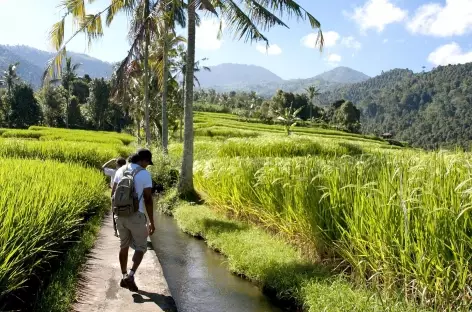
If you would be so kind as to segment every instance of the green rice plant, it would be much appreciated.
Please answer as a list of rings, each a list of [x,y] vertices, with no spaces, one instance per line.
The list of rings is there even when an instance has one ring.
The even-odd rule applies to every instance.
[[[44,133],[39,131],[23,130],[7,130],[2,133],[2,137],[7,138],[16,138],[35,139],[39,139]]]
[[[343,263],[348,264],[355,281],[377,287],[386,292],[401,290],[406,298],[440,310],[445,309],[460,310],[470,306],[469,286],[472,280],[469,264],[472,256],[472,224],[470,213],[472,198],[472,161],[470,154],[442,152],[430,153],[397,152],[389,154],[380,153],[358,157],[344,156],[340,157],[260,158],[213,159],[198,161],[195,166],[195,183],[208,197],[210,202],[223,209],[232,211],[235,215],[256,219],[258,223],[281,232],[316,251],[316,257],[323,258],[330,254],[341,257]]]
[[[32,131],[36,131],[42,133],[41,137],[46,136],[52,136],[51,140],[65,140],[74,141],[95,142],[112,143],[116,143],[118,139],[122,144],[127,145],[135,141],[134,137],[127,134],[113,132],[101,131],[79,130],[73,129],[55,128],[39,126],[31,126],[28,130]]]
[[[102,164],[111,159],[119,156],[126,157],[130,155],[133,150],[129,147],[124,146],[120,144],[106,144],[82,142],[54,141],[28,141],[22,140],[0,139],[0,157],[33,158],[44,160],[50,159],[62,162],[67,162],[78,163],[97,168],[101,168]]]
[[[250,157],[292,157],[312,155],[330,155],[339,156],[347,154],[352,155],[362,154],[363,150],[360,146],[353,144],[341,142],[341,143],[320,139],[315,140],[305,137],[285,137],[266,136],[251,140],[243,139],[229,139],[219,145],[218,156],[223,157],[235,157],[239,156]]]
[[[51,161],[9,159],[1,158],[0,163],[0,185],[1,189],[0,204],[1,209],[0,216],[0,310],[9,308],[3,304],[13,304],[13,299],[20,295],[32,292],[20,292],[32,282],[38,283],[50,269],[52,261],[63,253],[81,227],[85,217],[102,208],[104,204],[105,185],[103,177],[98,171],[82,167],[77,164],[63,164]]]
[[[236,129],[230,129],[223,127],[212,127],[208,128],[199,128],[195,129],[194,134],[196,136],[220,137],[247,137],[245,138],[255,137],[259,136],[259,133],[253,131],[249,131]]]
[[[44,135],[39,138],[40,140],[45,141],[53,141],[86,142],[96,143],[113,144],[119,144],[117,145],[123,144],[122,140],[119,139],[114,137],[100,136],[77,136],[72,134],[60,135],[56,134],[53,134],[49,135]]]

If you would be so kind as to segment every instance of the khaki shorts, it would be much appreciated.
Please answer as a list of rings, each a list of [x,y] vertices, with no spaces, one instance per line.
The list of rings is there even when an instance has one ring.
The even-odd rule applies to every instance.
[[[130,247],[137,251],[141,251],[145,253],[147,250],[147,239],[148,235],[146,214],[139,212],[137,212],[132,215],[127,217],[121,217],[115,216],[116,223],[117,229],[119,233],[120,243],[120,248]]]

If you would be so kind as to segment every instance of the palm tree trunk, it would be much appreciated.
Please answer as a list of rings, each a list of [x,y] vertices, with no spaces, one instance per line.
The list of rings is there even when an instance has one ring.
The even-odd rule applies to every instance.
[[[168,70],[168,59],[167,36],[167,27],[165,27],[165,36],[163,50],[163,82],[162,105],[162,143],[163,153],[166,154],[168,153],[168,125],[167,106]]]
[[[150,36],[149,35],[149,30],[146,26],[145,32],[145,36],[144,59],[144,93],[145,115],[145,126],[146,144],[149,146],[151,142],[150,117],[149,96],[149,71],[148,67],[149,49]],[[144,12],[144,19],[146,24],[148,23],[147,19],[149,15],[149,1],[144,1],[145,5]]]
[[[185,98],[185,76],[184,79],[182,82],[182,112],[180,115],[180,142],[184,141],[183,140],[183,114]]]
[[[195,33],[196,35],[195,19],[196,15],[195,10],[195,1],[190,1],[188,8],[188,28],[187,51],[187,57],[185,79],[186,89],[185,87],[184,124],[184,139],[183,154],[179,186],[179,191],[180,195],[185,197],[194,193],[193,176],[193,134],[193,84],[194,74],[195,52]]]
[[[66,101],[65,119],[66,128],[69,128],[69,104],[70,94],[70,90],[67,90]]]

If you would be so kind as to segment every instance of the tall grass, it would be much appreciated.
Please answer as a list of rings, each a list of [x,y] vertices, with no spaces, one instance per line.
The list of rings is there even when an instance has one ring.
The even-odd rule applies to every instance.
[[[76,130],[43,127],[37,126],[32,126],[27,130],[7,129],[3,129],[0,133],[2,137],[7,138],[32,139],[50,140],[94,142],[96,143],[115,144],[121,144],[128,145],[134,141],[133,137],[129,135],[112,132],[98,131]]]
[[[311,139],[307,137],[289,137],[265,136],[260,138],[251,140],[243,139],[230,139],[221,144],[218,151],[218,156],[223,157],[235,157],[239,156],[254,157],[291,157],[311,155],[356,155],[364,153],[362,149],[359,145],[343,142],[335,142],[324,139]]]
[[[38,282],[50,268],[51,261],[59,256],[80,228],[86,216],[94,213],[98,207],[103,207],[105,186],[103,176],[97,171],[85,168],[75,164],[63,164],[51,161],[12,159],[0,159],[0,182],[1,190],[0,205],[1,209],[0,214],[0,310],[3,303],[13,303],[8,299],[33,281]]]
[[[45,160],[50,159],[62,162],[66,162],[79,163],[97,168],[110,159],[120,156],[126,157],[132,153],[132,148],[121,145],[105,144],[82,142],[54,141],[34,141],[6,139],[0,139],[0,157],[35,158]]]
[[[394,154],[356,157],[310,157],[286,159],[272,158],[249,158],[213,159],[196,163],[196,185],[207,194],[211,202],[238,215],[254,218],[264,225],[282,232],[316,249],[318,257],[323,259],[328,255],[340,257],[352,272],[352,276],[357,282],[369,284],[389,292],[401,289],[408,300],[413,300],[438,309],[464,309],[471,304],[468,286],[472,281],[469,263],[472,255],[472,224],[470,215],[472,187],[471,157],[467,154],[398,152]]]

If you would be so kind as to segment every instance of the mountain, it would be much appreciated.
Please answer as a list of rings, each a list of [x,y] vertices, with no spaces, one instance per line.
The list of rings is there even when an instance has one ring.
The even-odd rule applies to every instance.
[[[41,83],[41,78],[42,72],[41,68],[37,66],[29,61],[21,58],[3,46],[0,45],[0,75],[3,75],[3,71],[7,69],[9,65],[20,61],[20,66],[18,66],[17,71],[18,76],[29,83],[35,87],[39,86]]]
[[[362,132],[377,134],[388,132],[392,133],[396,139],[407,141],[414,146],[429,148],[460,146],[469,149],[472,141],[472,63],[467,64],[442,66],[436,68],[429,72],[417,73],[407,69],[394,69],[360,83],[340,86],[320,95],[319,99],[322,104],[329,104],[342,98],[352,101],[361,111]]]
[[[41,78],[49,60],[54,56],[54,53],[48,52],[25,46],[14,46],[0,45],[0,70],[3,70],[7,68],[9,64],[19,62],[18,75],[24,80],[36,88],[41,85]],[[72,52],[68,52],[68,56],[72,58],[72,62],[82,64],[79,68],[77,72],[80,77],[86,74],[90,75],[92,78],[105,77],[105,78],[110,77],[113,71],[113,67],[111,63],[104,62],[86,55]]]
[[[198,73],[197,76],[202,87],[239,85],[243,83],[248,84],[255,84],[267,82],[280,82],[284,80],[270,71],[260,66],[240,64],[223,63],[223,64],[210,67],[211,72],[203,70]]]
[[[243,91],[249,92],[254,90],[259,96],[266,97],[272,97],[278,89],[282,89],[287,92],[304,93],[306,88],[312,85],[316,85],[323,91],[327,91],[334,87],[344,84],[361,82],[367,80],[369,76],[347,67],[339,67],[311,78],[305,79],[300,79],[284,80],[268,70],[262,67],[252,65],[232,64],[223,64],[209,68],[212,71],[203,71],[196,74],[201,84],[201,88],[210,89],[214,89],[218,92]]]

